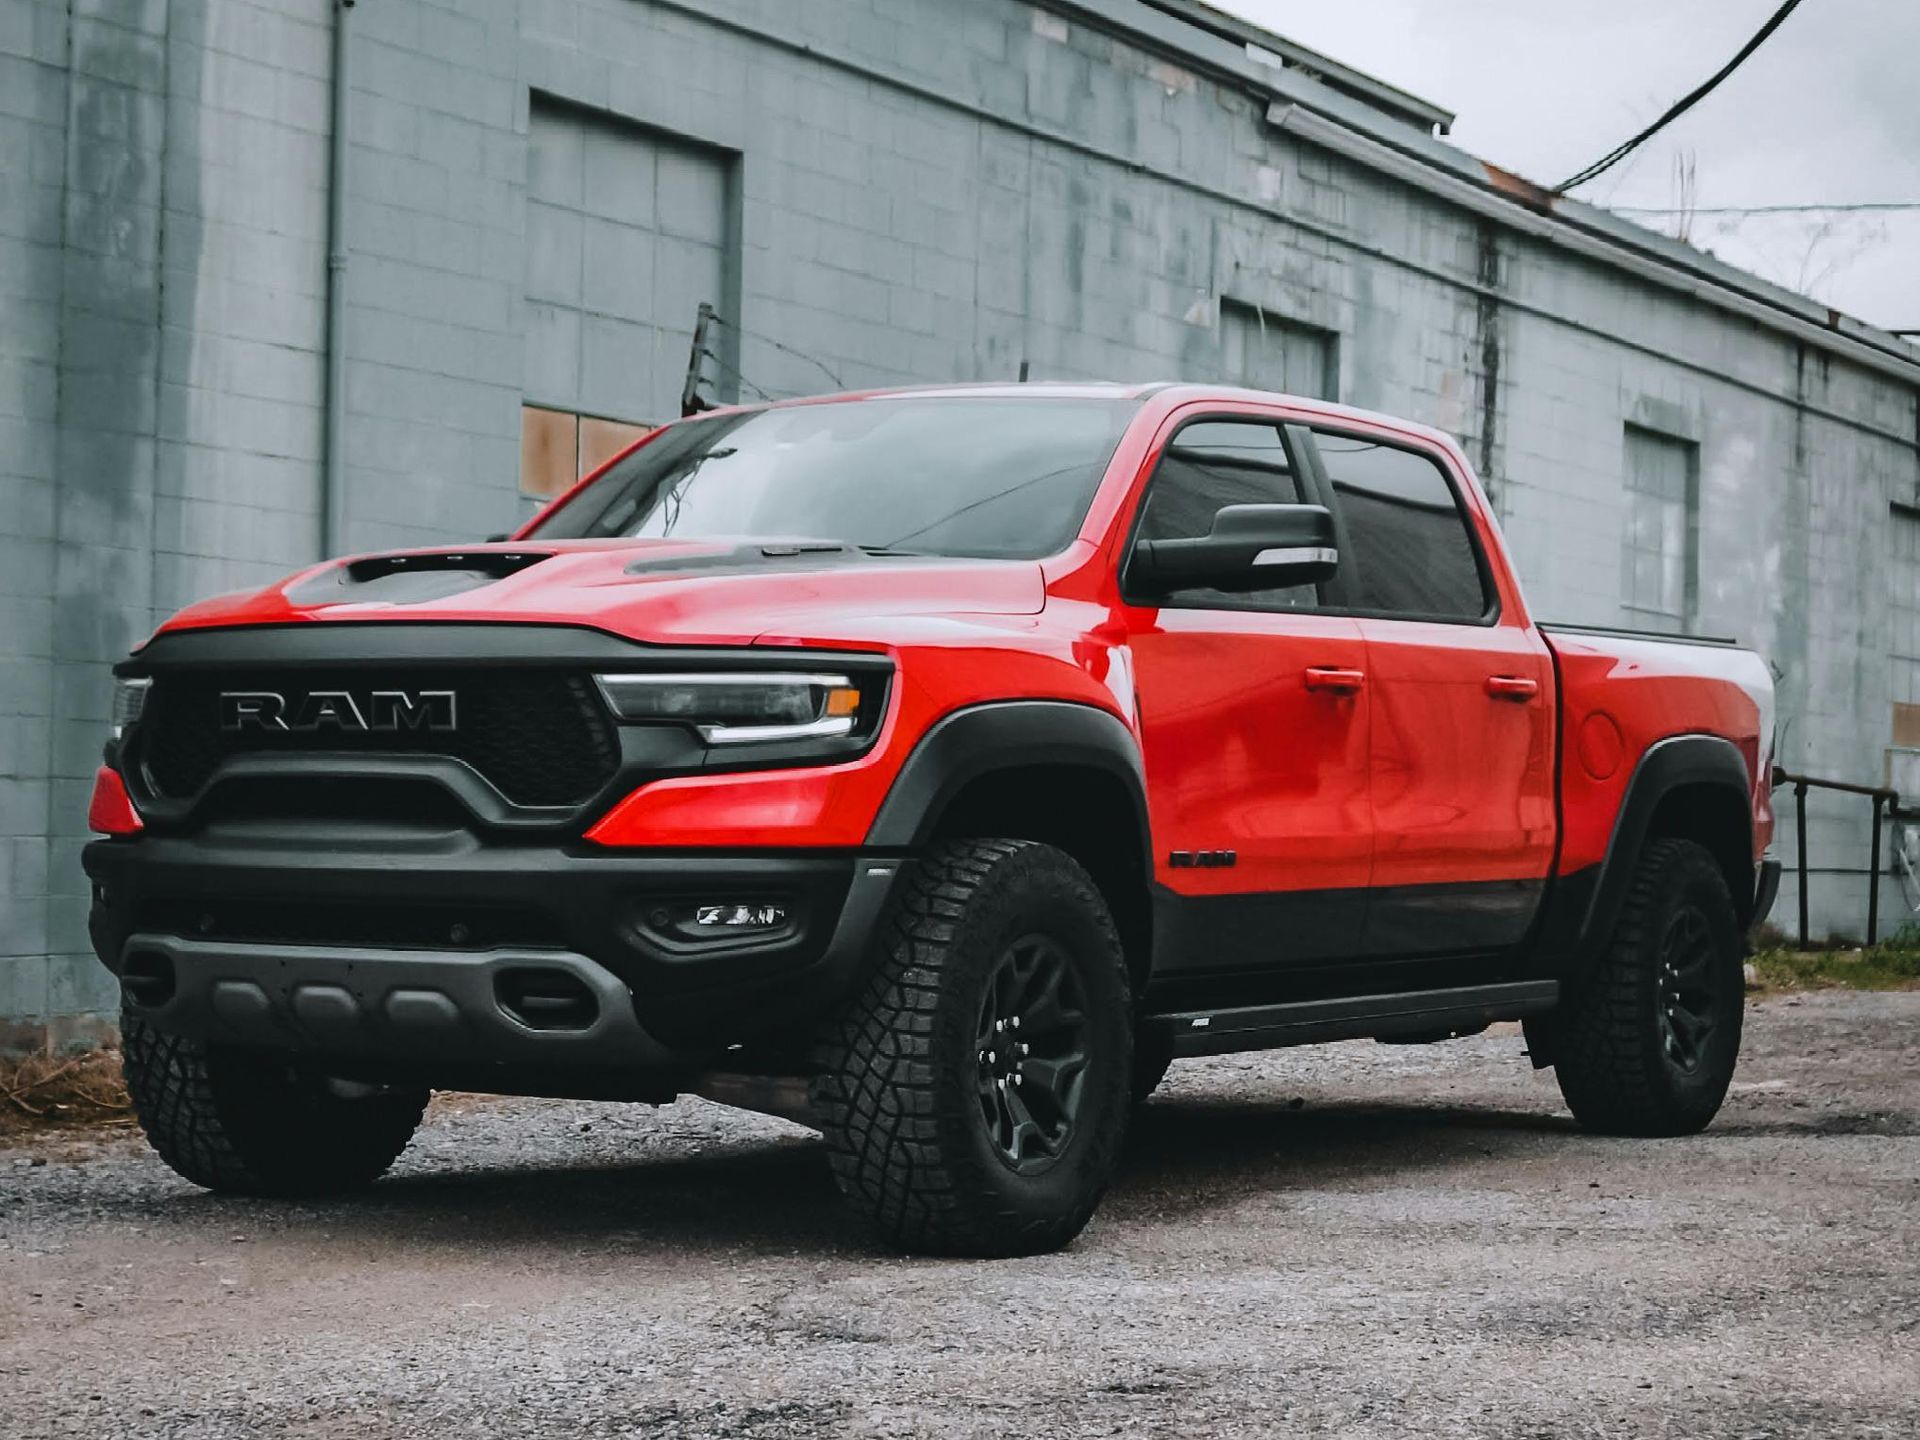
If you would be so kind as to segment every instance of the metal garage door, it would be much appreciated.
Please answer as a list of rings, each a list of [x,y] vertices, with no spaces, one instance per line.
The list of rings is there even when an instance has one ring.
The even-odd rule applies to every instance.
[[[524,432],[523,484],[538,494],[566,475],[542,478],[524,473],[528,463],[557,464],[562,471],[590,468],[596,449],[677,415],[697,306],[703,301],[722,304],[729,249],[726,158],[722,154],[586,113],[536,100],[530,118],[526,240],[525,400],[530,408]]]

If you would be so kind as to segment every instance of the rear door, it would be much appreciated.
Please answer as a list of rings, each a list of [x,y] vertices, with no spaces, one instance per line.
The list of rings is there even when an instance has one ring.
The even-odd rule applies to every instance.
[[[1516,605],[1506,614],[1466,498],[1466,485],[1442,453],[1362,431],[1316,428],[1310,465],[1331,490],[1342,529],[1341,603],[1353,610],[1365,642],[1371,698],[1370,769],[1374,841],[1373,890],[1361,950],[1372,957],[1481,956],[1510,952],[1523,940],[1551,867],[1554,833],[1552,668],[1549,651]]]
[[[1156,957],[1160,973],[1248,970],[1348,957],[1360,944],[1371,867],[1372,831],[1368,801],[1368,711],[1364,645],[1356,619],[1317,612],[1321,599],[1311,586],[1236,594],[1196,588],[1121,607],[1130,640],[1152,825],[1164,951]],[[1205,536],[1221,506],[1243,503],[1300,503],[1307,499],[1279,418],[1240,413],[1175,422],[1137,510],[1134,540]]]

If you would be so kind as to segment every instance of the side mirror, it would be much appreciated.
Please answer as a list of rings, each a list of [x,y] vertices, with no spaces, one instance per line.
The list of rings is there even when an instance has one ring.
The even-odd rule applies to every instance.
[[[1326,507],[1315,505],[1245,504],[1222,507],[1216,514],[1209,534],[1205,537],[1139,541],[1131,556],[1127,578],[1133,588],[1151,594],[1189,587],[1205,587],[1227,592],[1245,592],[1316,583],[1331,578],[1337,570],[1338,556],[1332,517]]]

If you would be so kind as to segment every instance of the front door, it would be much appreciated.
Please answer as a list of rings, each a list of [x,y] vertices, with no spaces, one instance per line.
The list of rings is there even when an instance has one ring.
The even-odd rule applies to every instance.
[[[1555,828],[1552,664],[1545,644],[1521,616],[1504,614],[1457,477],[1451,479],[1443,456],[1356,432],[1318,431],[1313,448],[1339,508],[1343,551],[1342,578],[1366,645],[1372,705],[1370,746],[1375,837],[1372,898],[1361,951],[1375,957],[1508,955],[1524,938],[1551,868]]]
[[[1163,974],[1248,970],[1345,958],[1356,952],[1365,920],[1373,841],[1368,792],[1369,708],[1364,641],[1357,620],[1319,613],[1313,586],[1238,594],[1194,588],[1126,608],[1153,834]],[[1302,503],[1288,440],[1275,418],[1213,416],[1181,424],[1160,457],[1142,501],[1136,539],[1170,539],[1207,534],[1218,508],[1239,503]]]

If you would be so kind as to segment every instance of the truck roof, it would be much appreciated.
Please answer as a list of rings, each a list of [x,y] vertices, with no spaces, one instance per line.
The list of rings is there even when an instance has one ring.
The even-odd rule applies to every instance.
[[[1350,420],[1370,428],[1383,427],[1423,438],[1457,451],[1459,442],[1446,431],[1400,416],[1341,404],[1316,397],[1261,390],[1222,383],[1156,380],[1135,382],[1089,381],[970,382],[881,388],[778,399],[770,402],[722,407],[731,410],[767,409],[878,398],[919,397],[1065,398],[1135,400],[1165,396],[1172,404],[1188,399],[1248,400],[1270,403],[1277,400],[1312,411],[1333,421]]]

